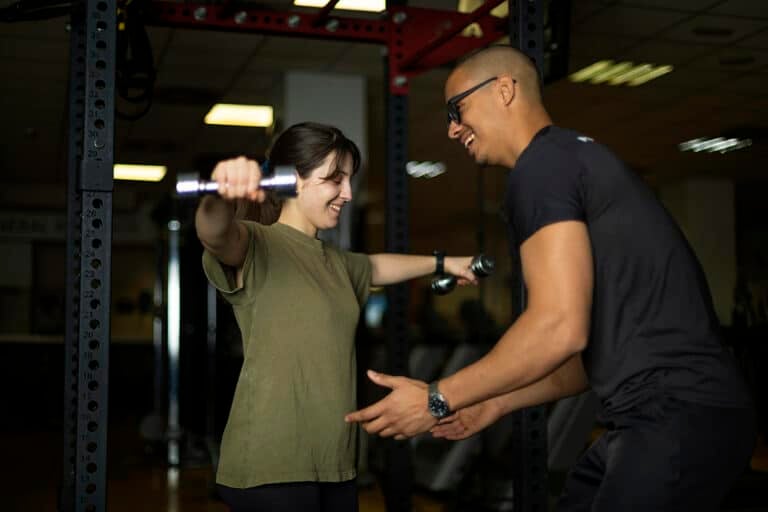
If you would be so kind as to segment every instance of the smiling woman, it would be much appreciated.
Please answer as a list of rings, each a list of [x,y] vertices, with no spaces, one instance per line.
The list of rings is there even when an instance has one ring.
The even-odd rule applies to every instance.
[[[232,306],[242,335],[244,360],[221,445],[217,477],[220,494],[234,512],[250,510],[271,511],[286,510],[352,512],[357,510],[356,475],[360,436],[357,425],[343,422],[343,417],[356,407],[355,331],[371,287],[391,284],[434,273],[436,257],[395,254],[368,255],[343,251],[316,238],[319,230],[336,227],[343,207],[353,199],[350,180],[361,164],[357,146],[336,128],[311,122],[292,126],[279,136],[268,154],[270,165],[294,167],[297,175],[296,197],[282,199],[259,188],[261,169],[256,162],[242,157],[218,163],[211,177],[218,183],[218,195],[204,197],[196,213],[196,231],[204,247],[203,264],[207,277]],[[477,281],[469,268],[471,257],[443,259],[444,272],[458,277],[459,285]]]

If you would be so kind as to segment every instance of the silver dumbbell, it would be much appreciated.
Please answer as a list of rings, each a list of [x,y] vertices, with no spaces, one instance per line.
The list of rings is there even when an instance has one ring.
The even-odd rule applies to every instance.
[[[297,180],[295,170],[292,166],[276,166],[273,173],[263,176],[259,183],[259,189],[274,190],[277,195],[283,197],[291,197],[296,196],[296,186]],[[200,180],[198,173],[184,173],[178,175],[176,190],[177,194],[181,197],[196,197],[205,194],[213,194],[218,193],[218,182],[214,181]]]

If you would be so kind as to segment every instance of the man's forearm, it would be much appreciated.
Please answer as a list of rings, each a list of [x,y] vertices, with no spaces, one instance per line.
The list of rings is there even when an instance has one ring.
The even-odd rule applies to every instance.
[[[528,407],[544,404],[566,397],[578,394],[588,389],[588,380],[582,364],[581,355],[577,354],[573,356],[554,372],[534,383],[514,391],[489,399],[500,410],[500,416]]]
[[[493,349],[481,359],[439,382],[439,388],[452,408],[457,409],[504,394],[523,389],[551,375],[586,346],[585,330],[571,327],[575,324],[567,322],[567,313],[529,310],[525,311],[507,331]]]

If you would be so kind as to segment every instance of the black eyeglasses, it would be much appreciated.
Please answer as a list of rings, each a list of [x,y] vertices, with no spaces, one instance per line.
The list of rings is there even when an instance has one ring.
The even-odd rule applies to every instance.
[[[459,102],[474,92],[486,85],[497,79],[499,77],[492,77],[450,98],[446,103],[448,124],[450,124],[452,121],[461,124],[461,116],[457,106]]]

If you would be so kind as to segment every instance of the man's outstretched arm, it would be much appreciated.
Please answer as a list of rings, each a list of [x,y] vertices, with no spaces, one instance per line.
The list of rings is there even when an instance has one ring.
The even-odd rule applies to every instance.
[[[434,437],[452,440],[459,440],[468,438],[494,423],[500,418],[505,415],[524,408],[547,403],[570,396],[578,394],[588,389],[588,381],[582,364],[581,355],[574,355],[564,364],[554,372],[540,380],[526,387],[472,405],[457,411],[452,415],[440,421],[431,431]]]
[[[522,244],[521,251],[523,275],[528,293],[527,308],[486,356],[439,382],[439,388],[453,410],[457,410],[479,402],[523,388],[544,378],[586,347],[592,303],[593,265],[590,241],[585,223],[577,221],[562,221],[543,227]],[[367,431],[385,436],[411,436],[429,429],[437,423],[426,409],[427,391],[424,383],[401,377],[371,374],[371,380],[393,390],[387,397],[367,408],[348,415],[346,421],[359,421]]]

